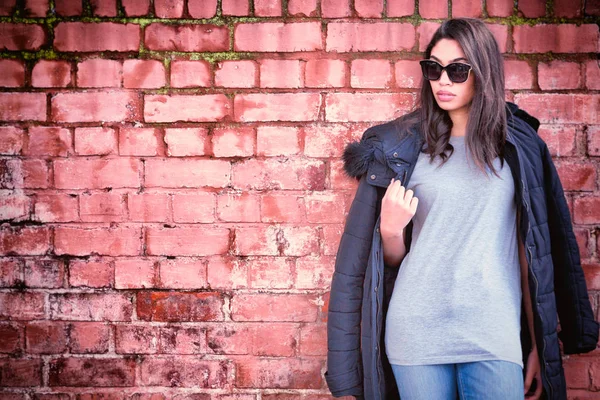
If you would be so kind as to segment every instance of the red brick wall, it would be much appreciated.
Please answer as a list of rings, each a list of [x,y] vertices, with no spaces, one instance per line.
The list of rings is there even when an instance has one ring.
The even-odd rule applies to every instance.
[[[102,394],[112,399],[137,392],[136,398],[313,400],[330,398],[324,380],[328,291],[337,245],[356,184],[342,174],[340,155],[345,144],[360,137],[365,127],[394,118],[413,107],[420,78],[416,61],[441,19],[451,16],[483,17],[495,35],[506,58],[507,96],[543,121],[540,131],[556,158],[572,211],[593,304],[597,310],[600,285],[600,198],[598,170],[600,159],[600,70],[594,53],[598,52],[600,3],[581,0],[521,0],[514,9],[512,0],[486,0],[484,8],[471,0],[440,1],[376,0],[2,0],[0,6],[0,310],[0,397],[32,400],[32,393],[61,393],[74,400]],[[571,398],[592,399],[600,389],[600,360],[597,352],[564,359]]]

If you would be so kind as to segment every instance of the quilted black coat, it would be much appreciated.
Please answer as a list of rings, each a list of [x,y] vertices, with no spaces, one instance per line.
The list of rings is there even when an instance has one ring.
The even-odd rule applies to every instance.
[[[398,129],[398,120],[370,128],[364,133],[361,141],[349,144],[344,151],[344,167],[347,174],[360,181],[348,215],[338,249],[332,281],[328,317],[328,352],[326,381],[334,397],[349,395],[369,400],[400,399],[384,345],[385,317],[398,269],[384,265],[379,227],[379,214],[381,199],[392,178],[400,179],[403,185],[408,184],[424,140],[417,123],[406,131]],[[510,167],[515,185],[515,201],[520,212],[519,229],[524,240],[529,271],[529,285],[533,308],[535,339],[540,360],[544,398],[555,400],[566,399],[566,386],[559,343],[560,338],[564,354],[586,353],[596,349],[600,327],[594,318],[581,265],[579,252],[562,186],[546,144],[537,134],[539,121],[514,104],[507,101],[508,128],[504,159]],[[532,346],[523,302],[522,306],[521,339],[524,366]],[[407,226],[405,238],[406,248],[410,251],[412,220]]]

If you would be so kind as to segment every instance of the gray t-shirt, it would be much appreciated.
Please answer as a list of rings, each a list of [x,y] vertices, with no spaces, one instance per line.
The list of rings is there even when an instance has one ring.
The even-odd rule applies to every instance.
[[[500,171],[500,158],[494,159],[494,165],[502,180],[488,171],[487,176],[476,166],[470,154],[466,150],[466,138],[452,136],[449,141],[456,149],[444,166],[436,169],[440,162],[439,156],[431,165],[428,154],[420,153],[407,189],[412,189],[419,202],[413,221],[413,232],[411,248],[401,263],[387,314],[385,338],[386,351],[391,364],[406,365],[417,365],[468,362],[487,360],[503,360],[516,363],[523,367],[520,339],[521,302],[522,296],[516,222],[516,205],[514,199],[514,181],[507,162]]]

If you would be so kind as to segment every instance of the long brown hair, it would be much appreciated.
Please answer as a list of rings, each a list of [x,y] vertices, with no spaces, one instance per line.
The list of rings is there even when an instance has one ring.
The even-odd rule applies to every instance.
[[[506,103],[504,97],[505,85],[503,59],[494,36],[481,20],[470,18],[456,18],[444,21],[434,34],[425,51],[425,59],[430,58],[432,49],[440,39],[452,39],[458,42],[470,64],[475,80],[475,93],[470,106],[465,139],[467,147],[477,166],[484,172],[486,164],[497,177],[498,174],[493,166],[493,161],[498,155],[503,166],[503,148],[506,138]],[[433,95],[430,82],[422,78],[421,89],[417,97],[417,105],[420,117],[420,125],[427,147],[424,151],[429,154],[432,161],[438,154],[442,159],[441,166],[447,161],[446,149],[453,153],[453,148],[449,141],[452,122],[447,112],[439,107]]]

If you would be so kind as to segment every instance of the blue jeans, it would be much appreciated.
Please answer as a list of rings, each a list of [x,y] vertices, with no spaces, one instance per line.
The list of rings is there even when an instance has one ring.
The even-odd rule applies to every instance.
[[[422,365],[391,365],[397,383],[401,400],[449,400],[457,398],[457,393],[461,400],[524,400],[524,385],[523,370],[520,365],[511,362],[498,360],[481,361],[450,364]]]

